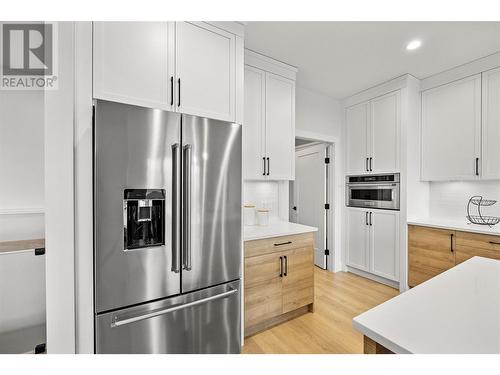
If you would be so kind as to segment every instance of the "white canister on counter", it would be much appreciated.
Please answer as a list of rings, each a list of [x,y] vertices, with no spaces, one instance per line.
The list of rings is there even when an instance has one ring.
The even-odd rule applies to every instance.
[[[269,223],[269,210],[267,209],[258,209],[257,211],[258,225],[261,226],[267,226]]]
[[[251,204],[245,204],[244,207],[244,225],[247,226],[251,226],[256,225],[255,210],[255,206]]]

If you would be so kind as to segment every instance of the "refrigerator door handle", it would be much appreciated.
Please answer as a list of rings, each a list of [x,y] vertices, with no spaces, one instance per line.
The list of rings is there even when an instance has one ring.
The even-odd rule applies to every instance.
[[[184,204],[183,227],[183,269],[187,271],[191,271],[191,174],[192,152],[192,146],[188,144],[183,147],[184,155],[184,185],[183,200]]]
[[[212,296],[201,299],[183,304],[178,305],[164,309],[133,317],[124,319],[119,319],[119,315],[114,315],[112,319],[111,328],[117,327],[144,320],[152,318],[157,316],[164,315],[170,313],[199,305],[212,301],[228,297],[238,292],[238,289],[231,289],[231,290]]]
[[[179,167],[180,155],[180,147],[178,143],[175,143],[172,147],[172,229],[172,264],[171,271],[178,273],[180,272],[180,238],[179,234],[180,214],[179,195],[180,189],[180,171]]]

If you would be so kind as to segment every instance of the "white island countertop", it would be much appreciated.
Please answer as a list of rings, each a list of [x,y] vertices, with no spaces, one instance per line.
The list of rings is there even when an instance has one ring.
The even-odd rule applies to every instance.
[[[440,229],[454,230],[461,231],[492,235],[500,235],[500,224],[493,226],[481,225],[469,223],[465,217],[462,219],[431,218],[411,219],[406,222],[410,225],[414,225],[425,226]]]
[[[244,231],[243,235],[244,241],[248,241],[269,238],[283,236],[306,233],[311,232],[316,232],[317,228],[300,224],[290,222],[280,221],[270,221],[267,226],[260,226],[256,225],[252,226],[244,226]]]
[[[474,257],[396,297],[354,318],[353,325],[357,330],[395,353],[441,354],[488,353],[500,353],[500,260],[496,260],[479,257]]]

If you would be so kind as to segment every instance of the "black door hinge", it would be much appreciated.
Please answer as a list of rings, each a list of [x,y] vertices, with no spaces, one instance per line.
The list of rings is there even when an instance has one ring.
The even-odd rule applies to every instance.
[[[330,255],[329,249],[325,249],[324,252],[325,255]]]
[[[35,251],[35,256],[44,255],[45,253],[45,248],[36,248]]]
[[[330,204],[326,203],[325,205],[325,209],[328,210],[330,209]]]
[[[42,343],[35,346],[34,353],[37,354],[42,354],[46,352],[46,343]]]
[[[329,164],[330,163],[330,159],[331,158],[327,157],[325,159],[325,164]]]

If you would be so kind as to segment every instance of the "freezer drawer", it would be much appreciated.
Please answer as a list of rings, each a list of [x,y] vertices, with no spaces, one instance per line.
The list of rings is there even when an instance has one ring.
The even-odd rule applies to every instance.
[[[226,284],[138,306],[99,315],[96,318],[96,353],[198,353],[202,354],[219,353],[240,353],[241,339],[240,280]]]

